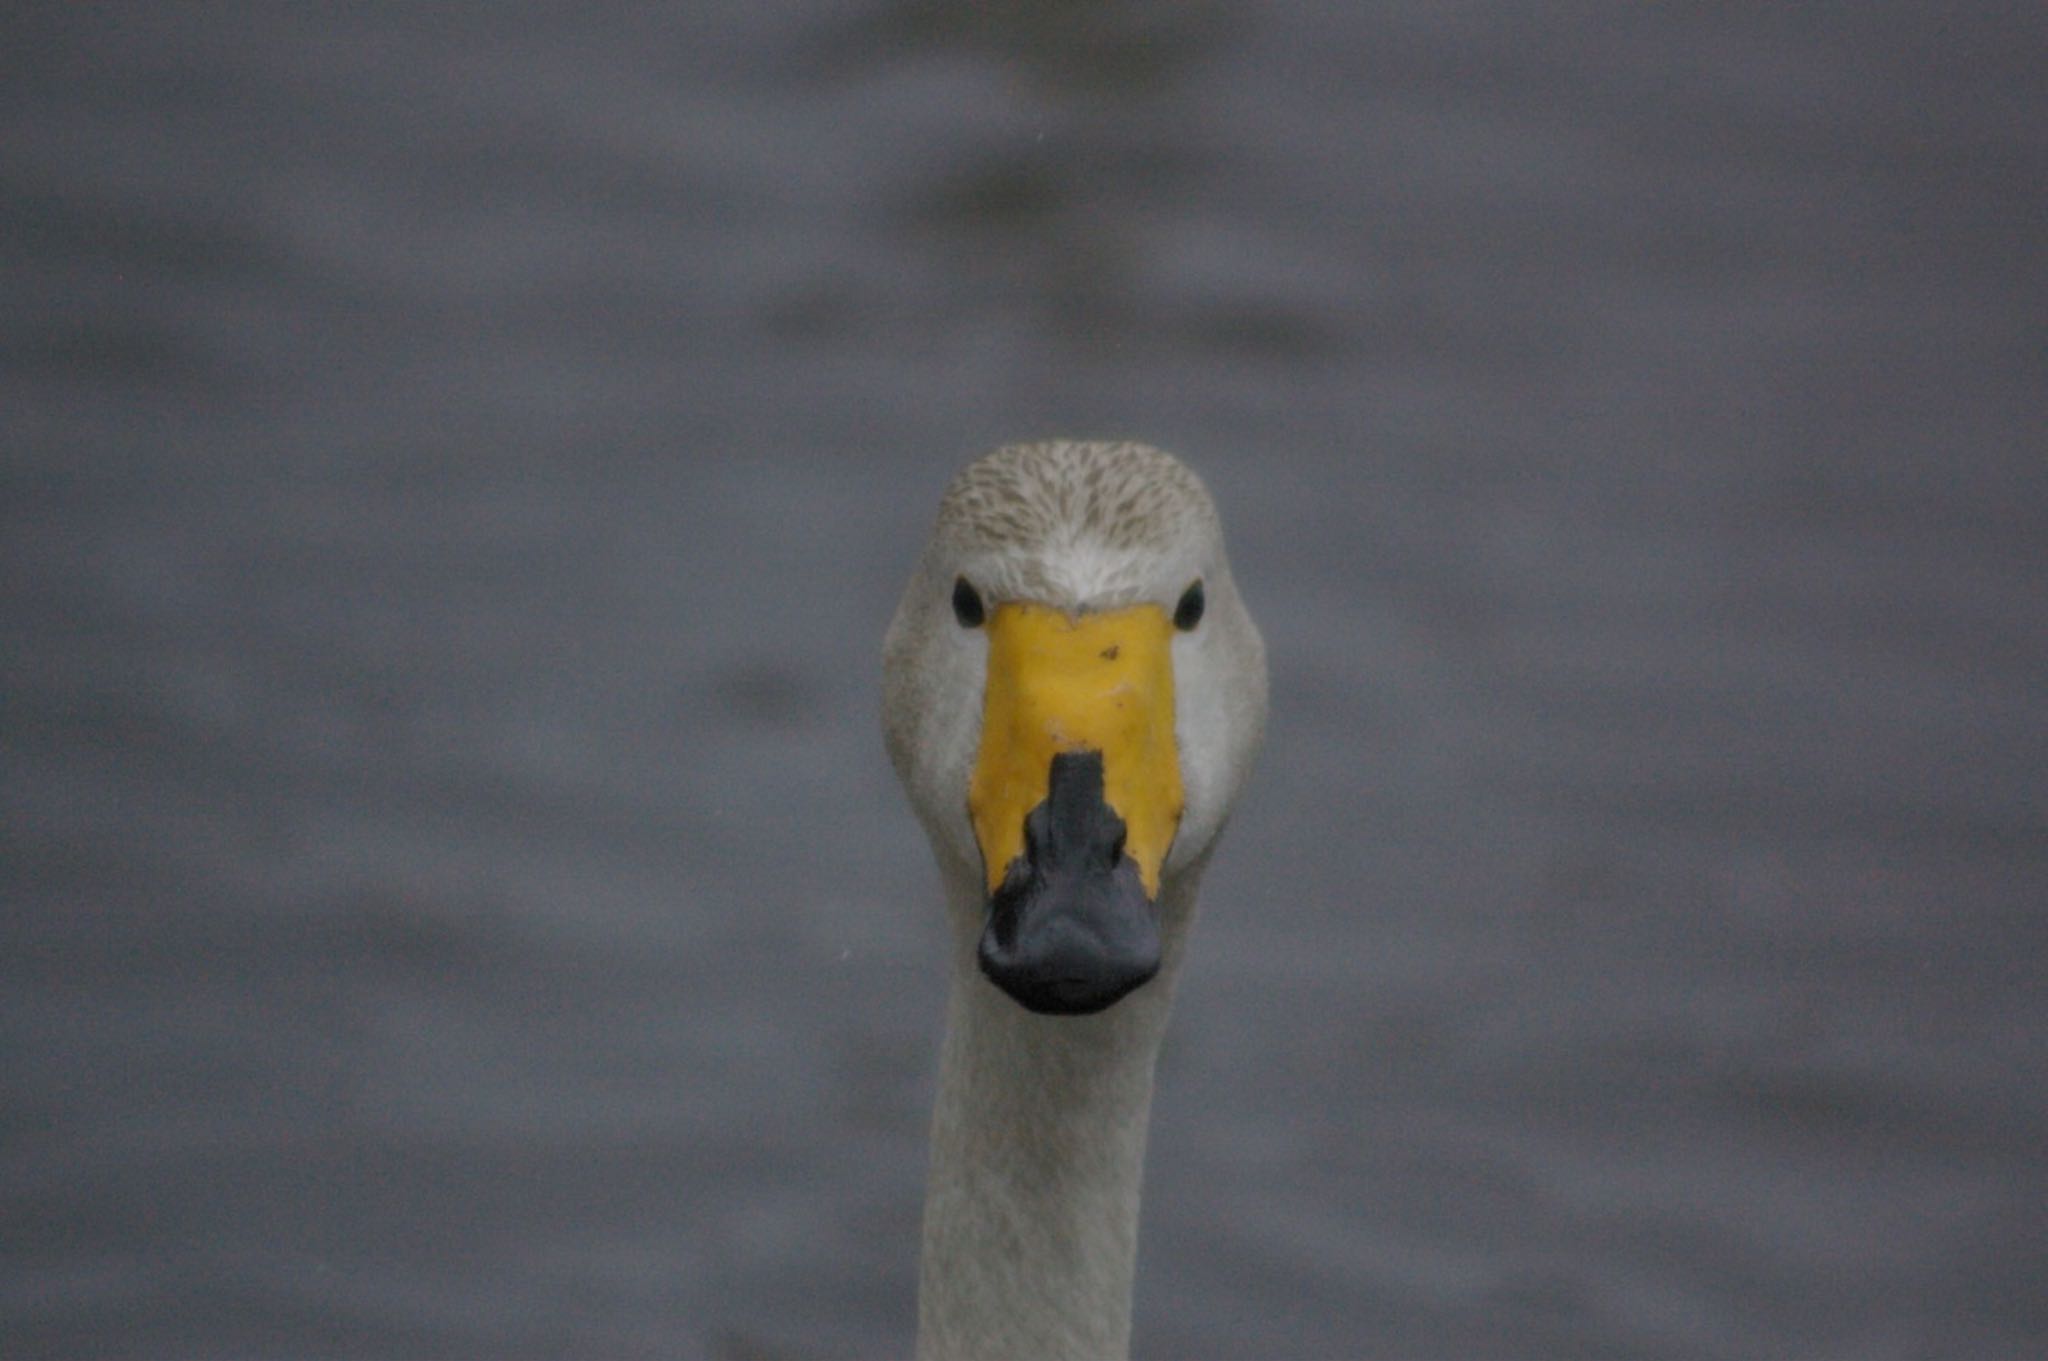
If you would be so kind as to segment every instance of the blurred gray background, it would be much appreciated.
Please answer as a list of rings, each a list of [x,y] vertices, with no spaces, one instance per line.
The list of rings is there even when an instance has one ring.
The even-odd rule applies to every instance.
[[[0,23],[0,743],[1,1336],[8,1356],[815,1357],[905,1352],[943,978],[935,878],[876,736],[877,642],[948,474],[994,442],[1047,435],[1145,438],[1180,452],[1211,481],[1275,666],[1268,754],[1211,878],[1156,1105],[1136,1339],[1144,1357],[2022,1357],[2048,1339],[2048,812],[2048,11],[2037,5],[1251,5],[900,2],[635,6],[10,5]]]

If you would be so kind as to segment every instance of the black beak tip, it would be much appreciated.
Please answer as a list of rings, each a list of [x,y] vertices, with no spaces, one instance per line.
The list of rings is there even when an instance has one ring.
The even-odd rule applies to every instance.
[[[980,968],[990,980],[1026,1009],[1046,1015],[1084,1015],[1104,1010],[1158,974],[1163,950],[1157,920],[1135,864],[1124,852],[1125,825],[1104,800],[1101,753],[1086,751],[1055,755],[1050,771],[1048,799],[1027,815],[1024,854],[1015,860],[991,898],[989,919],[978,948]]]
[[[1067,959],[1021,960],[1007,956],[985,935],[978,955],[983,973],[1017,1003],[1033,1013],[1056,1016],[1089,1015],[1105,1010],[1157,975],[1160,961],[1155,937],[1151,949],[1113,956],[1072,957]]]

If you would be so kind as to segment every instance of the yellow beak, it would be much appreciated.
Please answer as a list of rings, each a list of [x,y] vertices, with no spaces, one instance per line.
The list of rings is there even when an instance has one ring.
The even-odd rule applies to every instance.
[[[1126,826],[1125,853],[1136,865],[1148,898],[1157,898],[1160,870],[1183,809],[1183,790],[1178,766],[1171,650],[1172,624],[1164,610],[1151,605],[1076,616],[1036,604],[999,605],[986,622],[989,644],[984,716],[978,757],[969,787],[969,810],[992,896],[1025,848],[1025,820],[1047,798],[1054,755],[1093,750],[1103,757],[1103,798]]]

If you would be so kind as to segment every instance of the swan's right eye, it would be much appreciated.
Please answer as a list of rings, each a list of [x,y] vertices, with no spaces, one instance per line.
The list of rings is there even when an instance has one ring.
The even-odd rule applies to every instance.
[[[952,607],[957,620],[963,628],[978,628],[983,624],[986,616],[983,602],[979,594],[964,577],[956,578],[952,594]]]

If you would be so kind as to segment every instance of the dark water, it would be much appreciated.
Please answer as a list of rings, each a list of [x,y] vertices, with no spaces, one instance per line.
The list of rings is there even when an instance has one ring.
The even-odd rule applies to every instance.
[[[2023,6],[1121,6],[1069,3],[582,7],[9,6],[0,41],[0,591],[0,1017],[0,1333],[7,1356],[806,1357],[905,1351],[942,978],[933,874],[875,735],[876,643],[946,475],[994,441],[1047,434],[1140,436],[1183,452],[1215,486],[1276,665],[1269,754],[1212,879],[1157,1104],[1136,1338],[1145,1356],[2037,1356],[2048,1337],[2048,809],[2048,78],[2048,11]]]

